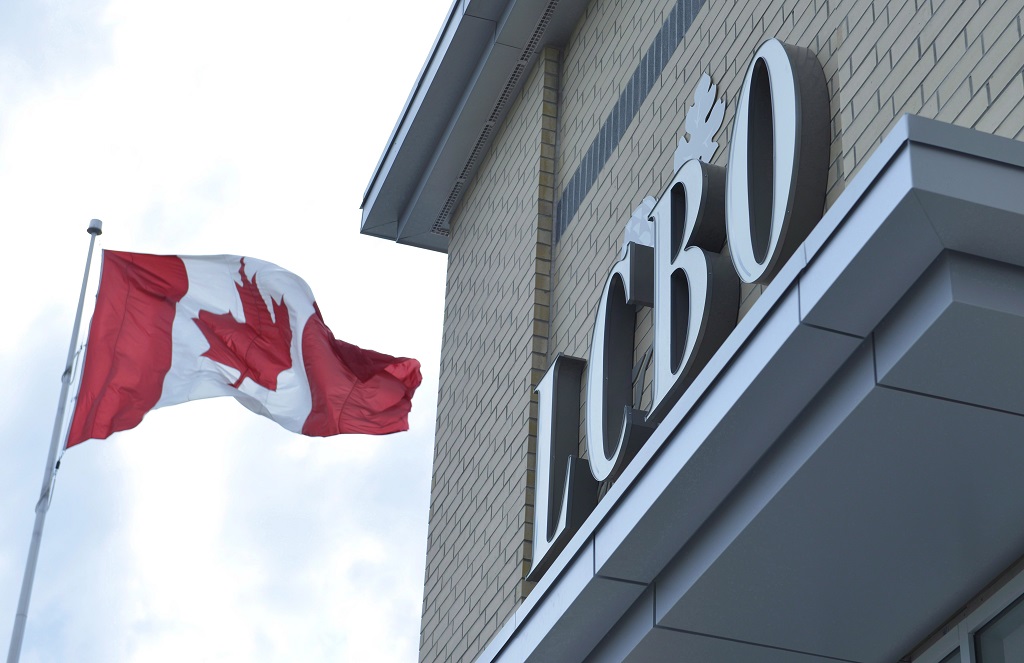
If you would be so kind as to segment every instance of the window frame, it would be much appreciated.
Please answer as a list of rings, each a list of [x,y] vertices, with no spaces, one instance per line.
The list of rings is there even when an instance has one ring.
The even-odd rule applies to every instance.
[[[1004,611],[1008,607],[1024,595],[1024,572],[1020,572],[964,616],[935,642],[916,657],[912,659],[914,663],[939,663],[959,646],[960,649],[960,663],[976,663],[975,634]]]

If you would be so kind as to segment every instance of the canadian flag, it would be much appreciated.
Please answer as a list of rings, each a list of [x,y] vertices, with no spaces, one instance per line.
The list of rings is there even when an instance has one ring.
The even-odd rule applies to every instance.
[[[90,328],[81,383],[66,446],[101,438],[137,426],[149,410],[201,398],[232,396],[252,411],[274,420],[288,430],[312,436],[328,436],[343,433],[383,434],[407,430],[412,395],[421,382],[420,365],[415,359],[393,357],[336,340],[325,324],[308,285],[301,278],[269,262],[237,256],[165,256],[105,251],[96,308]]]

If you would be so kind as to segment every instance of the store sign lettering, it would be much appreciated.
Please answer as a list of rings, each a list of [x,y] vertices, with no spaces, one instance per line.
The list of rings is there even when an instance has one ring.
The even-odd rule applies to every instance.
[[[772,40],[761,45],[746,73],[735,116],[727,169],[707,163],[714,151],[713,128],[703,141],[711,148],[681,163],[658,201],[646,200],[629,224],[622,258],[612,266],[599,302],[589,360],[558,355],[538,385],[537,461],[531,581],[539,578],[596,505],[598,481],[615,480],[736,325],[740,282],[768,284],[820,219],[824,203],[830,141],[829,98],[822,68],[811,51]],[[654,307],[652,405],[644,412],[634,395],[634,332],[636,311],[643,306]],[[702,84],[707,87],[714,102],[714,87],[705,76],[701,80],[687,126],[693,144],[698,127],[725,110],[722,103],[701,103]],[[587,366],[586,432],[588,469],[577,455],[582,377]],[[728,238],[729,255],[722,254]]]

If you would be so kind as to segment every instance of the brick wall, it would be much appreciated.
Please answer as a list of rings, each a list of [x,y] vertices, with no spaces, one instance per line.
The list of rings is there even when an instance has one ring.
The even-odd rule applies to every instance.
[[[728,107],[714,163],[726,166],[734,110],[745,70],[758,46],[771,36],[815,51],[825,71],[831,99],[832,137],[826,206],[831,205],[902,113],[914,113],[1019,139],[1024,137],[1024,51],[1020,0],[737,0],[593,0],[559,56],[550,50],[530,76],[453,219],[422,636],[421,658],[426,661],[471,661],[530,590],[522,581],[528,566],[532,494],[532,389],[556,352],[587,357],[597,301],[609,269],[618,254],[626,220],[645,195],[659,196],[672,173],[672,162],[696,82],[703,71],[710,73]],[[663,25],[686,18],[683,42],[664,56],[663,67],[618,138],[552,249],[552,212],[595,146],[608,137],[606,126],[653,45],[664,43]],[[650,313],[637,320],[638,355],[650,342]],[[741,316],[758,297],[761,288],[743,287]]]
[[[557,101],[557,51],[547,51],[530,76],[457,212],[451,226],[448,277],[420,652],[422,661],[470,661],[521,602],[527,591],[524,578],[529,557],[529,531],[532,526],[532,438],[536,415],[533,388],[546,370],[548,303]]]

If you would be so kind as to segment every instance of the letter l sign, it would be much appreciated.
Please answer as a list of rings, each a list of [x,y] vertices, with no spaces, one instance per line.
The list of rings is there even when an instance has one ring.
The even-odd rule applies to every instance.
[[[559,353],[536,389],[538,396],[537,442],[536,446],[532,567],[526,579],[534,581],[539,578],[597,504],[597,482],[578,457],[582,374],[586,364],[585,360]],[[567,461],[563,472],[562,459]]]

